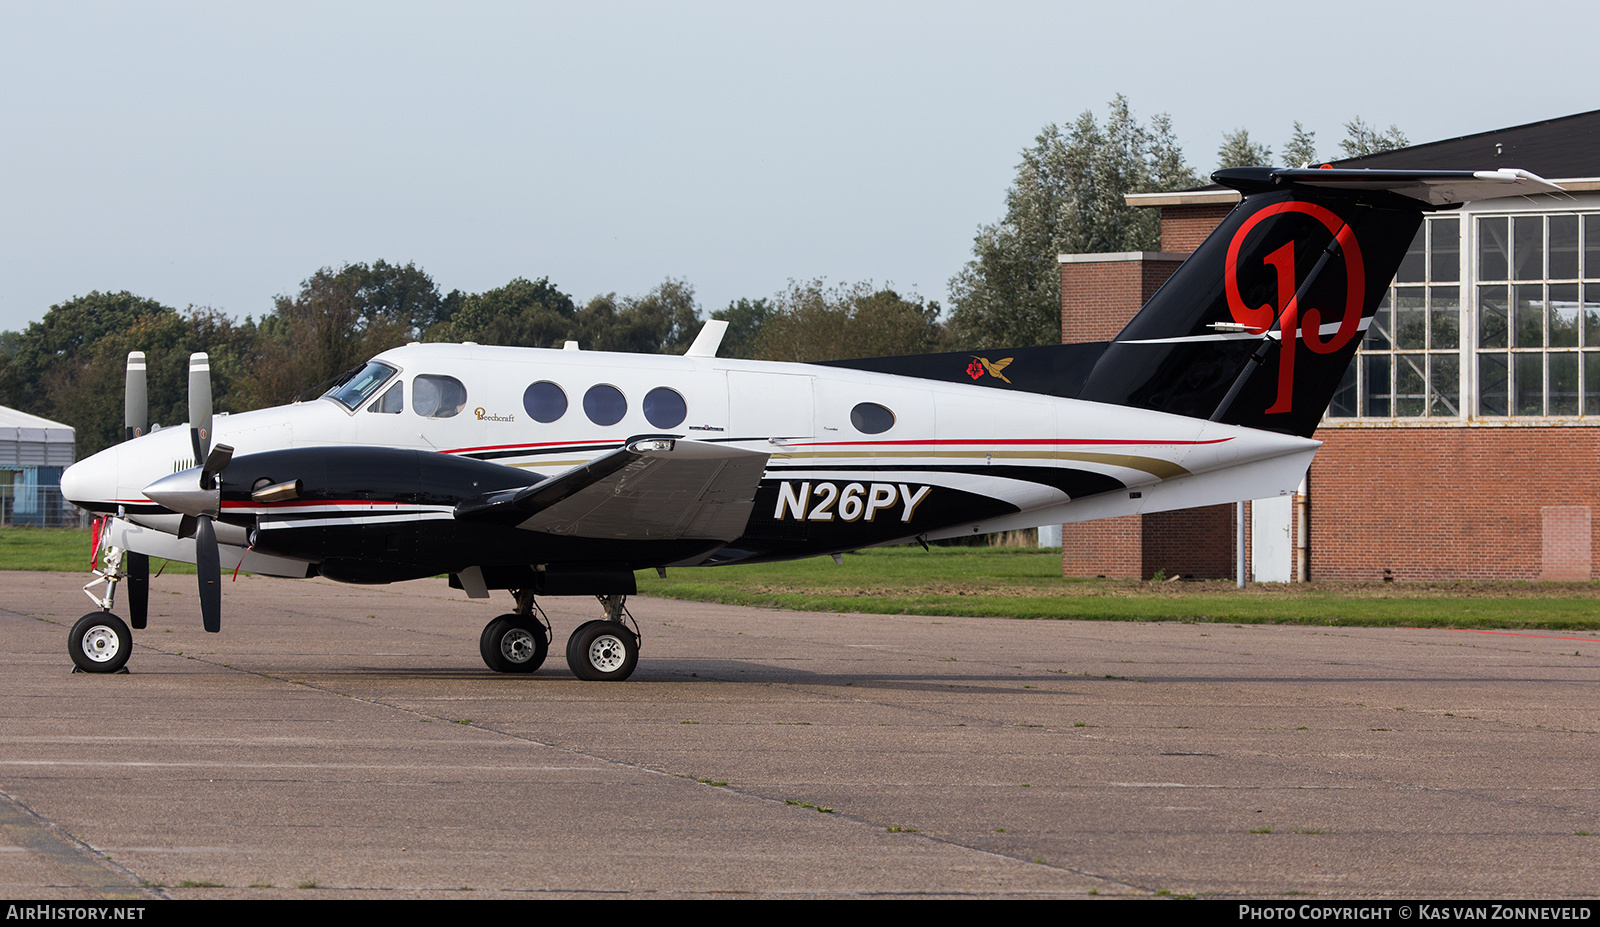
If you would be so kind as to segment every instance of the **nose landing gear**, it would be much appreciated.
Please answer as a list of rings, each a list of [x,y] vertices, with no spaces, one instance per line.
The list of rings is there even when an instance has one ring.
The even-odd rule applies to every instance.
[[[108,673],[123,672],[132,650],[132,637],[128,625],[112,612],[119,583],[128,582],[135,627],[145,627],[145,597],[148,586],[148,558],[119,548],[110,542],[110,519],[96,520],[91,566],[92,579],[83,587],[85,594],[100,610],[84,615],[68,634],[68,653],[75,666],[74,672]],[[104,596],[97,596],[92,589],[102,583],[104,587]],[[125,559],[131,569],[124,569]]]

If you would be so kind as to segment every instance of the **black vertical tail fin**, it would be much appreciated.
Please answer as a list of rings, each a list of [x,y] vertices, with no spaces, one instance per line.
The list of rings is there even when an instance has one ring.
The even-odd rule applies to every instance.
[[[1078,397],[1304,436],[1314,432],[1426,212],[1487,196],[1551,192],[1560,189],[1522,171],[1448,172],[1240,168],[1216,172],[1212,179],[1244,193],[1242,201],[1117,336],[1090,372]]]

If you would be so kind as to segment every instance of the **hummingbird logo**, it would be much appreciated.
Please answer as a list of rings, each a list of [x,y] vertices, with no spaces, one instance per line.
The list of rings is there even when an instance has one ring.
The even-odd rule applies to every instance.
[[[966,371],[969,376],[975,380],[979,379],[986,374],[993,376],[1009,384],[1012,382],[1001,373],[1007,366],[1011,364],[1014,358],[1006,358],[992,362],[986,358],[974,355]]]

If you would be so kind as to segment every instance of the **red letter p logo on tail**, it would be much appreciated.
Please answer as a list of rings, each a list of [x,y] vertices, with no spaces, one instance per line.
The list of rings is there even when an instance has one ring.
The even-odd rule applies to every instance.
[[[1311,352],[1326,355],[1346,346],[1359,331],[1365,283],[1362,255],[1353,231],[1339,216],[1323,206],[1299,200],[1270,205],[1253,215],[1238,229],[1230,243],[1225,270],[1225,288],[1231,317],[1257,334],[1266,334],[1276,321],[1282,338],[1276,401],[1264,411],[1269,414],[1290,412],[1293,406],[1294,360],[1297,344],[1302,338]],[[1276,305],[1268,303],[1253,307],[1246,305],[1239,286],[1239,256],[1246,239],[1259,223],[1271,216],[1297,212],[1317,220],[1337,242],[1346,270],[1345,310],[1337,328],[1325,342],[1322,337],[1323,311],[1314,307],[1301,312],[1297,298],[1302,282],[1296,276],[1294,239],[1267,254],[1261,262],[1272,269],[1276,277]]]

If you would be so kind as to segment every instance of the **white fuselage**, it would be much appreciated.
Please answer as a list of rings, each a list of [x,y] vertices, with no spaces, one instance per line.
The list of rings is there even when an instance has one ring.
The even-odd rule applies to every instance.
[[[914,533],[937,538],[1271,496],[1294,491],[1320,442],[1169,414],[1022,392],[824,366],[692,357],[417,343],[375,357],[395,372],[351,409],[330,398],[216,418],[214,442],[233,446],[236,456],[283,448],[346,445],[403,448],[474,457],[551,476],[586,462],[641,434],[672,434],[699,441],[726,442],[771,454],[765,480],[783,481],[773,517],[830,520],[867,513],[891,519],[911,506],[938,505],[918,495],[920,486],[942,487],[1006,501],[1018,511]],[[177,516],[153,512],[142,490],[153,481],[195,465],[187,428],[168,428],[112,448],[77,464],[62,478],[67,498],[99,511],[143,508],[132,520],[167,533],[177,531]],[[1052,475],[1070,472],[1100,478],[1099,491],[1076,498]],[[453,415],[421,414],[455,402],[448,379],[465,389],[465,401]],[[218,541],[243,546],[243,531],[223,528]],[[559,416],[550,400],[558,391],[566,406]]]

